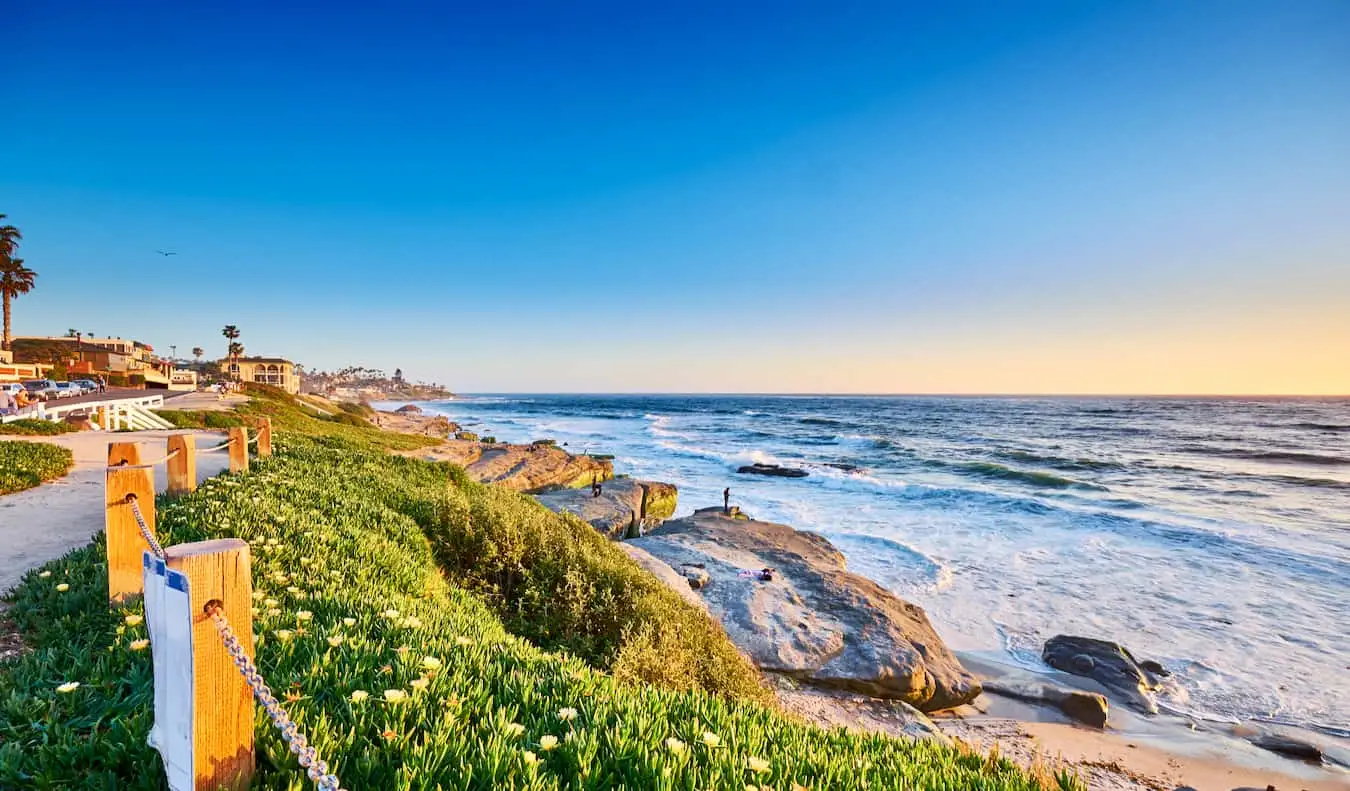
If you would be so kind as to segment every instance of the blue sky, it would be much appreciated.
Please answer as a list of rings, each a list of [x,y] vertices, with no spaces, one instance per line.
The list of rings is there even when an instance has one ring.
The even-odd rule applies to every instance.
[[[16,333],[60,333],[69,327],[221,352],[220,326],[238,323],[249,352],[286,355],[314,367],[394,366],[465,391],[1044,392],[1350,392],[1350,4],[1339,2],[984,3],[685,3],[658,10],[631,3],[383,4],[111,3],[81,1],[11,8],[0,69],[7,77],[7,123],[0,130],[0,210],[25,231],[23,254],[40,276],[38,290],[16,302]]]

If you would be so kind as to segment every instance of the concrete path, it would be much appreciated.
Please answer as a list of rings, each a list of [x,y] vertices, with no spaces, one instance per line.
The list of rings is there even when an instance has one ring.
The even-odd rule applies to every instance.
[[[88,432],[50,437],[0,436],[3,441],[12,440],[46,442],[72,449],[76,464],[67,476],[26,491],[0,496],[0,593],[16,585],[27,570],[54,559],[88,543],[93,535],[104,528],[104,483],[108,443],[113,442],[140,442],[142,459],[147,462],[162,458],[166,452],[166,437],[176,434],[194,434],[199,449],[220,444],[225,438],[224,433],[187,430],[164,430],[127,433]],[[227,469],[229,460],[224,452],[198,454],[197,471],[199,483]],[[168,484],[165,469],[161,463],[154,470],[156,492],[163,492]]]

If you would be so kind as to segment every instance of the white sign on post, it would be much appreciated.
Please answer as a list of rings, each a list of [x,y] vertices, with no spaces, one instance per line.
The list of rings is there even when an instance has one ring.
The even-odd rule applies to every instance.
[[[187,577],[181,573],[167,568],[166,562],[145,551],[143,561],[145,619],[150,634],[153,666],[154,723],[148,738],[149,744],[161,754],[166,770],[168,785],[171,791],[193,791],[194,784],[192,748],[193,742],[192,627]]]

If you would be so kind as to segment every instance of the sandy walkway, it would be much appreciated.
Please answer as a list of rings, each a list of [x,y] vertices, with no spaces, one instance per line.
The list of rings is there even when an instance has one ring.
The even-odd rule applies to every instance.
[[[28,569],[57,558],[89,542],[92,536],[104,528],[104,478],[108,442],[140,442],[142,458],[148,462],[161,458],[165,454],[166,437],[175,434],[196,434],[198,448],[212,447],[224,439],[222,433],[185,430],[166,430],[113,434],[93,432],[42,438],[3,436],[3,440],[42,441],[70,448],[75,455],[75,466],[67,476],[26,491],[0,497],[0,592],[9,591]],[[228,459],[225,453],[200,453],[196,461],[199,482],[228,468]],[[164,466],[159,464],[154,471],[156,491],[162,491],[168,486]]]

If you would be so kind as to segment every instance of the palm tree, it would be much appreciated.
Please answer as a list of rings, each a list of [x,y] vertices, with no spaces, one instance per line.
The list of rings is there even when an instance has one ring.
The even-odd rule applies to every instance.
[[[22,234],[17,227],[3,223],[7,216],[0,213],[0,260],[6,260],[12,257],[17,249],[22,238]]]
[[[237,365],[237,358],[238,354],[242,354],[242,345],[235,343],[241,333],[236,325],[225,325],[222,331],[222,335],[229,341],[227,355],[232,366]],[[236,353],[236,347],[239,349]],[[232,374],[236,372],[231,371]]]
[[[27,293],[34,288],[36,275],[34,271],[25,267],[23,259],[4,255],[0,260],[0,295],[3,299],[3,349],[9,349],[11,344],[11,300]]]
[[[191,352],[199,365],[201,358],[204,355],[205,351],[202,347],[194,347]]]

